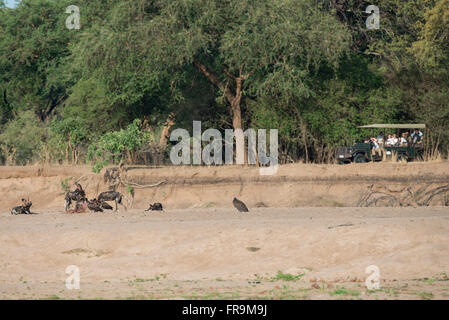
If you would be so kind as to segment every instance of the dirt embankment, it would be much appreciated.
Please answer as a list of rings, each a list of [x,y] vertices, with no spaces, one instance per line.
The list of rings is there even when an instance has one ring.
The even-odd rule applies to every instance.
[[[428,187],[427,191],[449,184],[449,162],[437,163],[382,163],[341,165],[307,165],[299,164],[280,166],[278,172],[272,176],[260,176],[258,168],[238,166],[204,167],[189,166],[169,167],[127,167],[123,177],[127,181],[143,186],[163,182],[160,186],[151,188],[134,187],[135,195],[132,208],[144,208],[151,202],[162,202],[165,206],[173,209],[192,208],[230,207],[232,198],[236,196],[242,199],[251,207],[323,207],[356,206],[371,188],[385,187],[396,192],[412,187],[423,185]],[[58,210],[62,208],[65,185],[73,189],[74,180],[79,180],[86,190],[89,198],[94,198],[101,192],[108,189],[109,183],[105,183],[103,179],[104,170],[99,174],[93,174],[90,167],[79,167],[62,166],[48,167],[35,166],[31,167],[0,167],[0,191],[3,196],[0,200],[0,209],[6,210],[19,203],[22,197],[32,199],[34,210]],[[440,193],[429,201],[429,205],[444,205],[447,198],[447,193]],[[119,190],[126,194],[126,187]]]

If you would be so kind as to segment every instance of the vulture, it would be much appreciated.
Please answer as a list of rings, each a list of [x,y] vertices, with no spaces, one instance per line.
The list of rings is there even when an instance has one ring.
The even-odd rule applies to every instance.
[[[104,201],[98,199],[94,199],[88,202],[88,208],[93,211],[96,212],[103,212],[103,210],[114,210],[112,209],[114,208]]]
[[[100,201],[101,208],[107,210],[113,210],[113,207],[106,202],[105,201],[101,201],[97,200],[99,203]]]
[[[89,210],[96,212],[103,212],[102,205],[101,207],[101,202],[96,199],[92,199],[94,200],[88,201],[87,207],[88,205]]]
[[[234,197],[233,202],[234,207],[240,212],[249,212],[249,211],[246,205],[241,201]]]

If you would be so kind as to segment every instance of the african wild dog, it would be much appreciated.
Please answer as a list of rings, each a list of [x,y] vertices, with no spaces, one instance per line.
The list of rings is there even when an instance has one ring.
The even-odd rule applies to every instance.
[[[76,183],[76,190],[72,192],[67,192],[65,196],[64,207],[65,211],[69,210],[71,205],[72,201],[76,201],[76,204],[83,203],[81,202],[86,202],[87,200],[85,192],[82,187],[79,183]]]
[[[117,205],[118,204],[122,205],[125,209],[126,211],[127,209],[127,207],[122,203],[123,201],[124,195],[116,191],[107,191],[100,193],[100,195],[98,196],[98,200],[103,202],[106,201],[115,201],[115,211],[117,211],[118,210]],[[129,205],[130,201],[129,199],[125,197],[128,202]]]
[[[17,206],[13,208],[12,207],[11,214],[17,215],[18,214],[31,214],[30,209],[32,205],[32,202],[28,200],[22,199],[22,204],[21,206]]]

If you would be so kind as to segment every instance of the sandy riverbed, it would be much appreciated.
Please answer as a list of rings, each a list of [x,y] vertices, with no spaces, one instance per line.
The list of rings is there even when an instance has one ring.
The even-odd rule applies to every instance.
[[[7,211],[0,212],[0,298],[9,299],[64,298],[68,299],[181,298],[296,298],[313,299],[360,298],[364,299],[385,298],[428,298],[449,299],[449,207],[429,207],[423,208],[254,208],[249,214],[242,214],[228,208],[193,209],[146,213],[139,209],[111,213],[65,214],[59,211],[44,211],[34,215],[11,216]],[[381,291],[367,291],[365,287],[365,268],[374,264],[380,268]],[[67,290],[65,286],[65,268],[73,264],[80,268],[80,290]]]

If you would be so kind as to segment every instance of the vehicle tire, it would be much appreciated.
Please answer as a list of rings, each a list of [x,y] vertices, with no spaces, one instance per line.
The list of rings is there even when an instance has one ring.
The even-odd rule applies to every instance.
[[[365,155],[361,153],[360,153],[354,156],[354,163],[365,163],[366,161]]]

